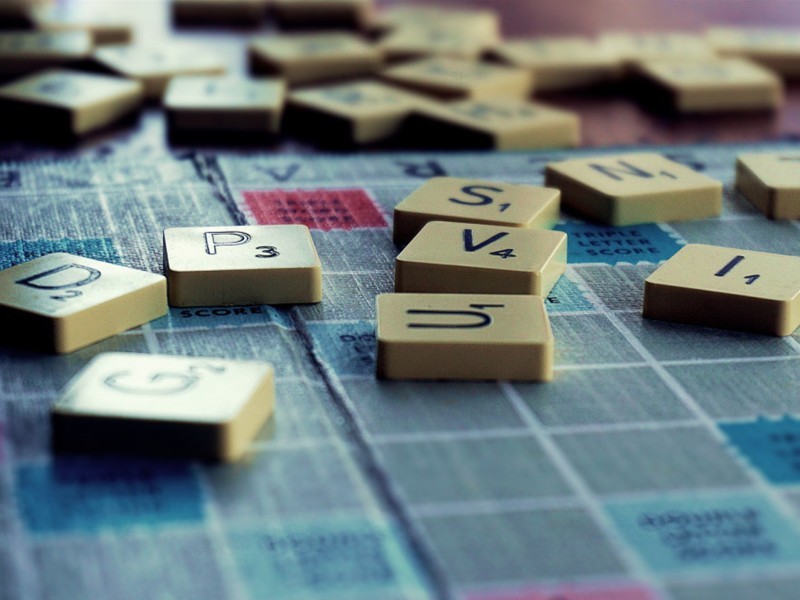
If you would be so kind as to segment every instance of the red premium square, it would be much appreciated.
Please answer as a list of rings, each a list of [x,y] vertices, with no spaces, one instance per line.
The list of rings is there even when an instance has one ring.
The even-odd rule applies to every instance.
[[[314,229],[326,230],[388,227],[387,222],[379,207],[363,189],[316,189],[312,190],[285,190],[251,191],[243,192],[245,207],[251,221],[257,224],[302,224]]]

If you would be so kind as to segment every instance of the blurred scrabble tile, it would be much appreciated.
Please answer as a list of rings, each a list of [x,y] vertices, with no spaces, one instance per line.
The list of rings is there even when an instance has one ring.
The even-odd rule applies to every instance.
[[[763,67],[742,59],[712,59],[685,63],[657,61],[641,63],[638,68],[639,72],[649,84],[657,89],[650,91],[655,97],[659,95],[676,110],[684,113],[740,110],[775,110],[783,103],[783,86],[779,77]]]
[[[31,75],[0,87],[0,123],[9,130],[35,126],[37,132],[55,136],[80,136],[104,127],[137,110],[142,102],[142,86],[137,82],[116,77],[55,69]]]
[[[246,25],[258,25],[265,19],[268,0],[172,0],[171,4],[173,21],[178,24],[223,24]]]
[[[500,380],[549,381],[553,376],[553,357],[554,339],[542,298],[535,296],[491,294],[382,294],[377,297],[377,377],[385,379]]]
[[[394,208],[393,238],[396,245],[405,246],[429,221],[440,221],[494,225],[509,228],[550,228],[559,220],[560,190],[529,185],[512,184],[493,181],[446,177],[435,177],[426,181]]]
[[[463,7],[440,7],[429,5],[406,5],[391,5],[381,11],[374,20],[374,25],[377,30],[389,31],[408,28],[412,29],[429,27],[433,24],[439,28],[447,28],[464,32],[485,42],[495,42],[500,39],[500,24],[498,15],[495,11]]]
[[[291,93],[288,102],[287,126],[295,134],[316,139],[323,143],[336,145],[369,144],[385,139],[395,134],[421,100],[412,94],[385,84],[369,81],[358,81],[351,83],[305,89]]]
[[[527,98],[533,87],[533,76],[528,70],[463,59],[440,57],[434,57],[392,67],[382,72],[381,77],[390,83],[443,99],[480,99],[500,97],[511,98]]]
[[[252,40],[249,46],[249,57],[251,74],[279,76],[285,79],[291,85],[319,82],[373,74],[379,70],[383,63],[382,53],[374,46],[369,44],[356,35],[345,33],[321,33],[317,34],[297,34],[265,37]]]
[[[650,32],[641,33],[621,32],[609,32],[599,36],[600,43],[607,51],[616,56],[627,66],[635,66],[644,61],[667,60],[676,60],[685,62],[692,60],[705,60],[715,57],[716,53],[703,35],[680,32],[664,32],[660,33]]]
[[[270,0],[271,12],[280,26],[286,28],[350,28],[365,29],[373,20],[374,0]]]
[[[800,154],[791,152],[783,153],[746,153],[738,156],[736,167],[736,187],[760,212],[773,219],[800,219]]]
[[[168,86],[164,101],[170,131],[174,133],[189,132],[204,132],[274,134],[279,132],[285,96],[285,83],[280,80],[256,79],[222,76],[191,76],[173,78]]]
[[[43,69],[60,66],[67,66],[88,59],[91,55],[93,48],[91,36],[86,31],[69,31],[65,32],[24,32],[0,33],[0,76],[4,77],[21,75]]]
[[[322,300],[321,264],[308,228],[303,225],[266,225],[262,226],[238,226],[169,228],[164,231],[165,270],[168,278],[170,306],[193,306],[260,304],[315,303]]]
[[[273,366],[265,362],[228,360],[219,358],[123,353],[104,353],[96,356],[70,381],[51,411],[54,448],[58,451],[140,454],[228,461],[238,460],[246,453],[253,439],[273,412],[275,398]]]
[[[426,224],[397,257],[395,277],[395,292],[459,293],[514,294],[547,295],[565,270],[567,259],[567,234],[558,231],[438,221],[433,221]]]
[[[45,32],[57,32],[84,31],[89,34],[94,46],[113,44],[129,44],[133,38],[133,25],[122,18],[118,17],[114,11],[101,12],[91,17],[84,18],[73,15],[64,9],[64,5],[45,6],[31,12],[34,29]]]
[[[149,99],[160,99],[172,77],[182,75],[218,75],[226,73],[226,65],[218,56],[196,46],[180,43],[164,43],[149,45],[112,45],[99,48],[94,52],[94,58],[97,63],[113,73],[141,82],[144,88],[145,97]]]
[[[621,60],[610,49],[592,40],[579,37],[541,37],[538,38],[509,40],[493,48],[490,53],[493,58],[514,66],[527,69],[533,74],[537,92],[541,92],[574,89],[616,80],[622,75]]]
[[[0,330],[0,342],[9,345],[17,345],[62,354],[74,351],[162,316],[167,313],[166,280],[163,276],[65,253],[53,253],[0,271],[0,322],[5,325]]]
[[[503,150],[515,150],[549,148],[566,148],[578,146],[580,139],[580,120],[577,113],[519,99],[496,98],[481,100],[467,100],[444,104],[426,103],[416,108],[404,131],[404,135],[413,143],[425,147],[458,148],[481,148]]]
[[[800,257],[699,244],[688,244],[647,278],[645,284],[643,315],[648,318],[782,336],[791,335],[800,325]]]
[[[547,164],[544,184],[561,189],[563,205],[592,220],[611,225],[628,225],[651,222],[696,220],[719,216],[722,206],[722,184],[685,166],[654,153],[632,153],[570,160]]]
[[[421,26],[405,26],[397,28],[380,40],[379,45],[387,60],[391,62],[437,56],[471,59],[478,59],[482,53],[498,41],[492,37],[476,35],[468,30],[463,29],[450,25],[433,21]]]
[[[707,30],[707,39],[714,50],[722,56],[746,58],[758,63],[781,75],[793,77],[800,75],[800,28],[724,27],[712,27]]]

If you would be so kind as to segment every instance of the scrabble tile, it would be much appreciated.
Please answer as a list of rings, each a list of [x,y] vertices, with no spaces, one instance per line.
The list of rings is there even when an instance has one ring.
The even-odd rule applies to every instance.
[[[703,60],[713,58],[716,54],[703,35],[679,32],[643,33],[617,32],[610,32],[599,36],[600,44],[617,57],[627,66],[635,66],[643,61],[664,60],[676,60],[685,62],[691,60]]]
[[[791,335],[800,324],[800,257],[698,244],[688,244],[647,278],[645,284],[643,315],[648,318],[782,336]]]
[[[373,19],[374,0],[270,0],[270,4],[273,15],[281,27],[288,28],[324,28],[331,29],[339,27],[365,29]]]
[[[577,159],[547,164],[544,184],[561,189],[563,205],[589,219],[612,225],[628,225],[651,222],[695,220],[718,216],[722,206],[722,184],[685,166],[653,153],[626,154]]]
[[[63,5],[56,6],[44,6],[31,12],[33,26],[36,30],[44,32],[59,32],[84,31],[88,33],[94,46],[113,44],[130,44],[133,38],[133,24],[118,16],[115,11],[99,12],[91,17],[83,18],[74,16],[64,9]]]
[[[547,295],[565,270],[567,258],[567,234],[557,231],[438,221],[427,223],[396,258],[395,292],[515,294]]]
[[[493,48],[490,53],[492,57],[505,63],[530,70],[533,75],[537,91],[541,92],[574,89],[616,80],[622,75],[621,61],[618,56],[605,46],[585,38],[564,36],[509,40]]]
[[[512,68],[469,60],[443,57],[434,57],[392,67],[382,72],[381,77],[390,83],[443,99],[481,99],[499,97],[526,98],[533,88],[533,75],[525,69]]]
[[[371,81],[357,81],[350,83],[305,89],[291,93],[288,100],[287,126],[295,133],[303,136],[315,138],[324,143],[349,144],[367,144],[382,140],[395,134],[420,101],[417,96],[391,86]]]
[[[800,219],[800,154],[792,152],[783,153],[754,153],[742,154],[737,158],[736,171],[736,188],[759,210],[771,219]]]
[[[68,353],[163,316],[167,312],[166,281],[163,276],[64,253],[53,253],[0,271],[0,319],[6,326],[2,328],[2,342],[58,353]]]
[[[181,43],[164,43],[149,45],[115,45],[101,47],[95,51],[94,58],[97,63],[114,73],[139,81],[144,87],[145,98],[160,100],[169,82],[173,77],[181,75],[218,75],[226,73],[226,66],[222,60],[215,55],[195,46]]]
[[[90,35],[84,31],[70,31],[68,32],[24,32],[0,33],[0,76],[4,77],[21,75],[43,69],[74,64],[91,57],[93,46]]]
[[[547,381],[552,379],[554,340],[542,298],[535,296],[491,294],[382,294],[377,297],[377,377],[385,379],[497,380]]]
[[[577,113],[519,99],[494,98],[482,100],[467,100],[444,104],[425,103],[416,108],[404,131],[409,140],[424,147],[457,148],[481,148],[503,150],[513,150],[576,147],[580,142],[580,121]]]
[[[491,181],[448,177],[435,177],[428,180],[397,205],[394,210],[394,243],[404,247],[429,221],[443,221],[492,225],[521,228],[550,228],[558,221],[560,192],[556,189]]]
[[[267,226],[237,226],[172,228],[164,230],[164,262],[169,284],[169,305],[182,307],[219,305],[258,304],[315,303],[322,300],[321,264],[308,228],[303,225],[271,225]]]
[[[51,411],[54,448],[61,451],[126,453],[185,457],[227,461],[237,460],[245,454],[253,439],[273,412],[275,398],[273,366],[269,363],[198,357],[123,353],[104,353],[93,358],[69,383]]]
[[[171,132],[198,131],[241,132],[273,134],[279,132],[285,96],[285,83],[279,80],[258,79],[254,80],[237,77],[218,77],[189,76],[173,78],[168,86],[164,101]]]
[[[10,129],[25,123],[29,128],[31,123],[37,123],[36,128],[40,133],[44,130],[53,135],[82,135],[99,129],[137,110],[142,102],[142,86],[137,82],[115,77],[62,70],[50,70],[23,78],[0,88],[0,122]]]
[[[800,75],[800,29],[777,28],[735,27],[712,27],[707,30],[707,39],[714,50],[722,56],[747,58],[762,65],[779,74],[792,77]]]
[[[498,15],[495,11],[489,10],[461,7],[440,7],[428,5],[394,5],[386,8],[379,13],[375,19],[375,27],[380,30],[389,31],[406,28],[410,29],[428,27],[434,24],[439,28],[448,28],[466,33],[485,42],[496,41],[500,39],[500,24]]]
[[[300,34],[264,37],[252,40],[249,46],[250,69],[252,74],[278,76],[285,79],[291,85],[314,83],[373,74],[380,69],[383,63],[382,53],[374,46],[367,43],[356,35],[345,33],[320,33],[318,34]]]
[[[379,46],[388,62],[416,59],[433,56],[437,56],[470,59],[477,59],[486,50],[496,43],[496,39],[492,37],[477,35],[467,29],[463,29],[455,26],[442,24],[434,21],[423,25],[399,27],[380,40]]]
[[[783,103],[783,86],[778,76],[758,65],[742,59],[712,59],[685,63],[657,61],[640,63],[638,70],[645,80],[654,86],[656,95],[661,94],[670,105],[679,112],[707,112],[731,110],[767,110],[776,109]]]
[[[215,24],[220,23],[242,25],[259,25],[266,16],[267,0],[172,0],[171,6],[173,22],[180,24]]]

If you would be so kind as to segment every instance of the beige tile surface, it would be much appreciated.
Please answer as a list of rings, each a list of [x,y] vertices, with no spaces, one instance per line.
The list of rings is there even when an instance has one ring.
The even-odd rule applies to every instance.
[[[738,156],[736,166],[736,188],[757,208],[768,217],[774,219],[800,219],[800,153],[786,152],[782,153],[749,153]]]

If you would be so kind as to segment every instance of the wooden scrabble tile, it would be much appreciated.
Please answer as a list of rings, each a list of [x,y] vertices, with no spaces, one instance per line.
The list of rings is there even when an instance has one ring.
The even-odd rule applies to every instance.
[[[567,260],[567,234],[557,231],[438,221],[427,223],[396,258],[395,292],[515,294],[546,296],[564,272]]]
[[[665,60],[676,60],[684,62],[691,60],[703,60],[713,58],[716,54],[703,35],[682,32],[642,33],[620,32],[610,32],[599,36],[600,43],[610,52],[615,55],[627,66],[634,66],[644,61]]]
[[[793,152],[783,153],[749,153],[738,156],[736,168],[736,188],[759,210],[771,219],[800,219],[800,154]]]
[[[211,77],[194,76],[172,78],[164,98],[170,131],[175,132],[215,131],[226,132],[277,133],[280,128],[286,85],[280,80],[257,79],[253,80],[237,77]]]
[[[628,225],[651,222],[695,220],[718,216],[722,207],[722,184],[685,166],[654,153],[634,153],[577,159],[547,164],[544,184],[561,189],[563,204],[584,217],[610,225]]]
[[[426,103],[417,107],[404,130],[406,136],[415,143],[425,147],[458,148],[480,148],[508,150],[573,147],[578,145],[580,138],[580,121],[578,115],[573,112],[519,99],[496,99],[468,100],[444,104]]]
[[[333,29],[339,27],[365,29],[371,22],[374,15],[374,0],[270,0],[270,4],[273,15],[281,27],[288,28],[322,28]]]
[[[262,226],[240,226],[172,228],[164,230],[164,262],[169,284],[169,303],[173,306],[192,306],[260,304],[315,303],[322,300],[321,264],[308,228],[303,225],[266,225]]]
[[[380,40],[379,46],[388,62],[416,59],[433,56],[437,56],[470,59],[477,59],[486,50],[496,43],[497,39],[486,36],[476,35],[468,30],[453,26],[436,22],[430,22],[419,26],[405,26],[397,28]]]
[[[369,81],[357,81],[351,83],[304,89],[290,94],[287,119],[288,127],[296,134],[317,139],[327,144],[367,144],[382,140],[395,134],[420,101],[417,96],[385,84]]]
[[[382,72],[381,77],[390,83],[443,99],[480,99],[500,97],[513,98],[527,98],[533,87],[533,76],[528,70],[463,59],[440,57],[434,57],[392,67]]]
[[[173,21],[179,24],[215,24],[220,23],[242,25],[259,25],[265,18],[268,0],[172,0],[171,4]]]
[[[800,74],[800,29],[779,28],[733,27],[713,27],[707,30],[707,39],[714,50],[721,56],[746,58],[758,63],[781,75],[793,77]]]
[[[441,29],[448,28],[466,33],[485,42],[497,42],[500,38],[500,24],[498,15],[495,11],[462,7],[440,7],[428,5],[393,5],[386,8],[379,13],[374,21],[375,27],[380,30],[389,31],[407,28],[430,28],[432,24]]]
[[[698,325],[731,329],[782,336],[791,335],[800,324],[800,257],[689,243],[648,277],[645,282],[643,313],[644,317]]]
[[[783,102],[783,86],[779,77],[763,67],[742,59],[712,59],[685,63],[657,61],[644,62],[639,65],[638,71],[646,80],[657,88],[656,94],[661,93],[672,107],[679,112],[707,112],[733,110],[770,110],[778,108]]]
[[[0,322],[5,324],[0,334],[3,343],[23,346],[58,353],[68,353],[163,316],[167,312],[166,281],[163,276],[64,253],[53,253],[0,271]]]
[[[61,451],[141,454],[229,461],[237,460],[245,454],[253,439],[273,412],[275,398],[273,366],[269,363],[197,357],[124,353],[104,353],[95,357],[70,382],[51,411],[54,449]]]
[[[521,228],[550,228],[558,221],[560,193],[557,189],[492,181],[447,177],[435,177],[428,180],[397,205],[394,210],[394,243],[404,247],[429,221],[443,221],[492,225]]]
[[[377,377],[387,379],[497,380],[547,381],[552,379],[554,339],[542,298],[536,296],[491,294],[381,294],[377,298]]]
[[[46,131],[50,135],[82,135],[104,127],[138,109],[142,101],[142,86],[137,82],[115,77],[54,69],[28,76],[0,88],[0,121],[6,129],[35,126],[38,132]]]
[[[249,46],[249,57],[251,74],[279,76],[285,79],[290,85],[305,84],[373,74],[379,70],[383,63],[383,56],[379,49],[355,35],[346,33],[321,33],[317,34],[297,34],[265,37],[252,40]]]
[[[101,12],[91,17],[83,18],[72,14],[65,10],[63,5],[57,6],[46,6],[32,11],[31,16],[34,28],[43,32],[57,32],[84,31],[89,34],[94,46],[113,44],[130,44],[133,38],[133,25],[117,15],[114,11]]]
[[[43,69],[74,64],[91,57],[93,46],[90,35],[84,31],[70,31],[66,32],[24,32],[0,33],[0,76],[6,77],[20,75]]]
[[[112,72],[141,82],[144,87],[145,97],[151,99],[161,98],[169,82],[173,77],[181,75],[218,75],[226,73],[226,65],[219,57],[195,46],[181,43],[168,43],[149,45],[119,45],[105,46],[96,50],[94,54],[95,61]]]
[[[492,57],[505,63],[530,70],[533,75],[537,91],[541,92],[574,89],[616,80],[622,75],[622,64],[618,56],[605,46],[586,38],[565,36],[510,40],[500,44],[491,50]]]

